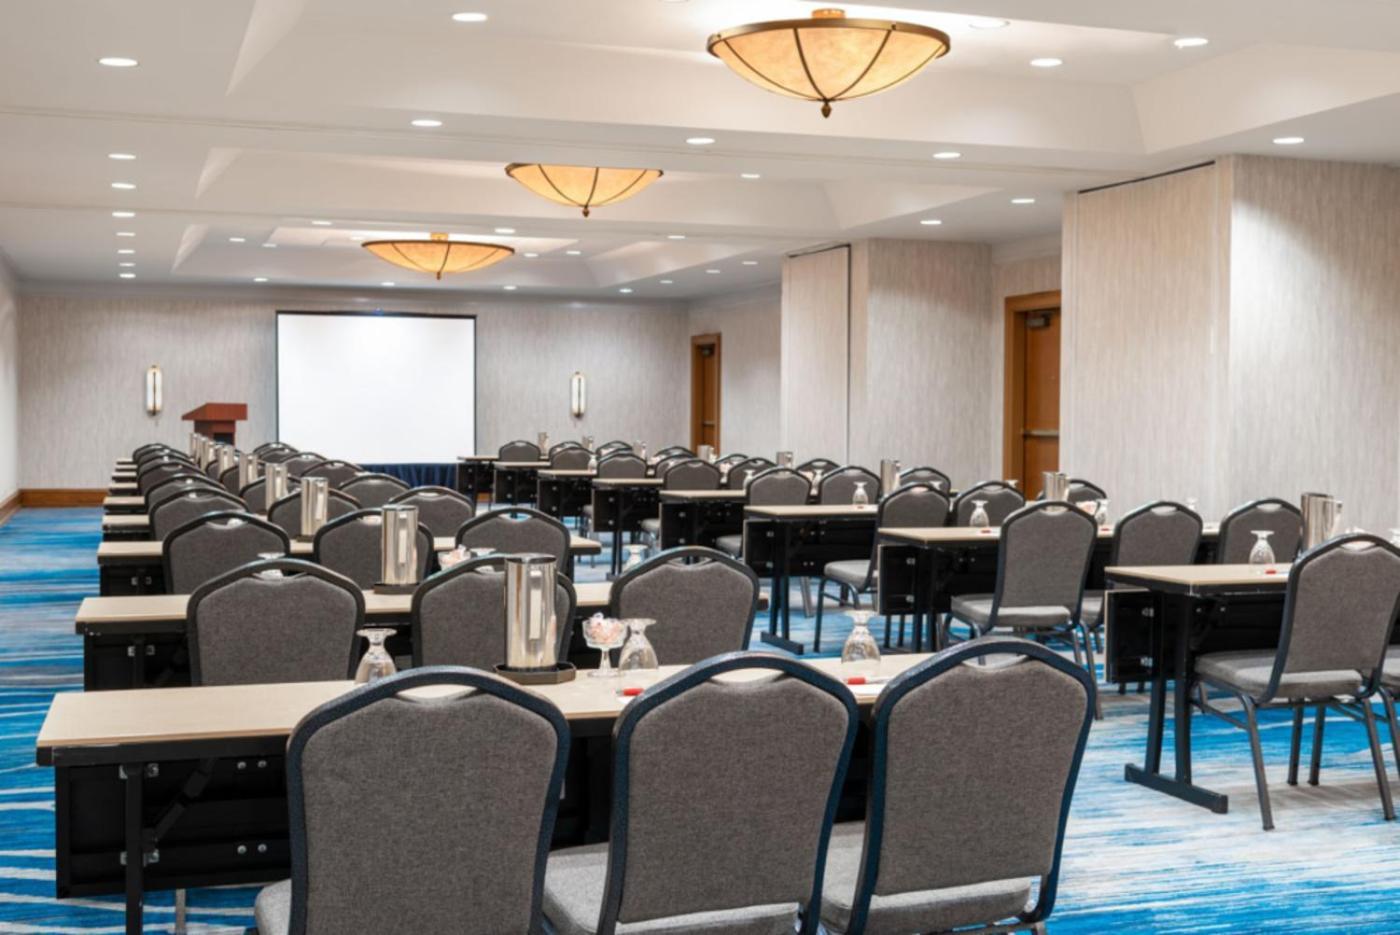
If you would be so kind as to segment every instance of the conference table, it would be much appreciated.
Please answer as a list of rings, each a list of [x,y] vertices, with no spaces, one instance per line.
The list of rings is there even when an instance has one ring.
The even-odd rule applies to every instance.
[[[103,498],[102,504],[107,516],[139,513],[143,515],[146,513],[146,502],[143,496],[132,494],[117,495],[109,494]]]
[[[257,883],[287,878],[290,868],[284,749],[293,727],[313,709],[354,689],[349,681],[151,689],[103,693],[61,693],[54,698],[36,742],[37,764],[54,768],[57,897],[68,898],[124,893],[126,901],[126,932],[142,931],[144,894],[148,891]],[[552,846],[559,847],[603,841],[607,837],[611,788],[611,729],[630,698],[619,696],[618,685],[645,687],[684,669],[672,664],[650,675],[603,679],[581,676],[566,684],[526,688],[558,706],[570,725],[572,743]],[[927,658],[919,654],[883,657],[866,684],[847,686],[866,711],[889,679]],[[850,768],[839,812],[843,820],[864,815],[864,764]],[[840,660],[822,659],[806,663],[842,679]],[[414,693],[430,695],[443,691],[429,686]],[[722,678],[755,677],[747,672]]]
[[[584,506],[591,502],[592,481],[596,476],[596,469],[544,469],[537,472],[536,509],[560,520],[581,515]]]
[[[610,557],[610,575],[615,576],[622,572],[622,535],[640,533],[642,520],[657,517],[658,494],[663,484],[662,479],[654,477],[637,478],[594,478],[592,499],[593,513],[591,532],[595,535],[606,532],[613,534],[613,545]]]
[[[743,529],[744,509],[747,496],[745,489],[692,490],[662,490],[659,495],[660,548],[667,549],[679,546],[715,546],[715,540],[721,536],[741,534]]]
[[[494,472],[491,464],[499,458],[497,454],[489,455],[473,455],[457,456],[457,476],[456,489],[474,501],[478,500],[483,493],[490,495],[493,490],[493,482]]]
[[[491,462],[494,474],[492,502],[498,504],[504,503],[512,505],[533,502],[536,489],[536,476],[540,470],[549,468],[550,464],[549,460],[523,461],[506,461],[499,460]]]

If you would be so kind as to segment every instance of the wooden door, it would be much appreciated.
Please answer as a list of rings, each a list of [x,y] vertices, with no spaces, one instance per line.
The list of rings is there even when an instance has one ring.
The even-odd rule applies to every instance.
[[[1042,472],[1058,470],[1059,464],[1060,331],[1061,327],[1060,293],[1050,292],[1009,298],[1007,302],[1007,339],[1004,433],[1004,456],[1005,478],[1018,480],[1028,499],[1040,494]]]
[[[719,334],[692,336],[692,353],[691,434],[690,447],[697,452],[700,445],[712,445],[716,451],[720,451],[721,405],[721,338]]]

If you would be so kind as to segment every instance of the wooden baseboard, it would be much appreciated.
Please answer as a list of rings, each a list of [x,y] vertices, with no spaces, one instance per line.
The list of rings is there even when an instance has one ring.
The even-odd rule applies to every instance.
[[[17,491],[8,498],[0,503],[0,526],[5,523],[20,509],[21,503],[21,491]]]
[[[64,507],[101,506],[108,492],[101,489],[71,488],[33,488],[19,491],[19,504],[24,507]]]

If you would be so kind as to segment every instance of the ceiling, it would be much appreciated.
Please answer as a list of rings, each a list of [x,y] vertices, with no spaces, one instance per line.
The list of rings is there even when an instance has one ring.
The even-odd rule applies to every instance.
[[[1231,152],[1400,163],[1400,4],[1386,0],[913,0],[879,6],[846,4],[847,15],[910,20],[946,30],[953,50],[907,85],[868,99],[837,104],[829,120],[814,105],[766,93],[738,78],[704,51],[709,33],[752,21],[806,16],[820,4],[797,0],[46,0],[7,8],[0,52],[0,246],[24,281],[106,283],[119,290],[148,284],[403,287],[579,296],[692,297],[774,280],[784,252],[869,236],[1003,243],[1057,231],[1062,193],[1179,167]],[[666,176],[633,200],[594,211],[591,218],[538,198],[504,176],[513,160],[661,168]],[[486,271],[441,281],[387,265],[360,248],[356,240],[432,231],[510,244],[518,254]],[[139,68],[102,68],[102,56],[135,57]],[[1004,29],[971,28],[975,17],[1007,18]],[[1206,46],[1178,50],[1173,39],[1206,36]],[[1059,68],[1030,68],[1030,58],[1063,58]],[[486,13],[485,23],[453,22],[461,11]],[[1301,146],[1274,145],[1279,136],[1304,136]],[[419,118],[440,120],[441,128],[414,128]],[[714,137],[712,146],[687,145],[693,136]]]

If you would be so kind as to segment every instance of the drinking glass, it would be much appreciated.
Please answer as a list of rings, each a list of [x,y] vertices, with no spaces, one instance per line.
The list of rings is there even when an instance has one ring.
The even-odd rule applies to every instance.
[[[627,557],[624,566],[624,572],[640,566],[643,562],[646,550],[646,546],[639,544],[635,544],[626,546],[626,551]]]
[[[386,639],[395,632],[393,628],[372,627],[359,630],[357,634],[368,641],[368,648],[359,663],[355,677],[356,684],[367,684],[395,674],[397,669],[385,646]]]
[[[1276,562],[1276,556],[1268,540],[1273,531],[1261,530],[1250,530],[1256,538],[1248,557],[1248,563],[1253,566],[1259,566],[1261,572],[1266,570]]]
[[[990,518],[985,508],[987,500],[973,500],[974,509],[969,519],[969,525],[973,527],[986,528],[990,527]]]
[[[264,569],[257,572],[257,576],[264,579],[275,579],[284,577],[283,572],[279,569]],[[258,559],[268,561],[284,558],[284,553],[279,551],[258,552]]]
[[[812,483],[813,487],[817,487],[820,485],[823,475],[823,471],[820,469],[814,469],[812,473]]]
[[[755,475],[755,471],[751,469],[746,469],[743,483],[745,490]]]
[[[1109,500],[1105,498],[1099,501],[1097,510],[1094,517],[1097,524],[1102,527],[1106,527],[1110,524]]]
[[[852,504],[857,507],[869,507],[869,496],[866,490],[866,481],[858,481],[852,498]]]
[[[622,672],[641,672],[659,669],[659,663],[654,648],[645,635],[645,630],[656,622],[653,618],[629,618],[622,621],[628,629],[629,634],[622,648],[618,669]]]
[[[858,610],[851,613],[854,626],[843,647],[841,662],[860,672],[872,671],[877,668],[881,656],[879,646],[869,629],[869,621],[875,615],[870,611]]]
[[[611,678],[618,676],[618,670],[612,667],[610,656],[611,650],[621,647],[627,634],[627,629],[623,622],[614,618],[605,617],[602,613],[596,613],[584,622],[583,630],[586,643],[590,648],[600,651],[601,658],[598,668],[588,673],[593,677]]]

